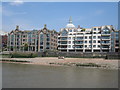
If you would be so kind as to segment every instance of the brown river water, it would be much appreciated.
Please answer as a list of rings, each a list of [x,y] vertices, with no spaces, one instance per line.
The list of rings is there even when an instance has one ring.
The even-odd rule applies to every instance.
[[[21,64],[9,63],[3,63],[2,66],[2,87],[5,88],[117,88],[118,86],[118,71],[116,70],[101,69],[93,68],[74,67],[64,66],[50,66],[32,65]]]

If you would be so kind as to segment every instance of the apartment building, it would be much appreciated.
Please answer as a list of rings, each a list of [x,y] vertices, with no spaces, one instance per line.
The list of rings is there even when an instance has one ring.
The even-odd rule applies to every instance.
[[[119,31],[117,29],[115,32],[115,52],[118,52],[119,50],[119,41],[120,43],[119,38]]]
[[[115,39],[115,32],[114,34],[115,30],[114,27],[111,25],[100,26],[96,27],[88,28],[83,28],[79,26],[76,28],[74,24],[72,23],[72,19],[70,16],[69,22],[66,26],[65,28],[61,28],[58,36],[58,50],[62,52],[114,52],[115,50],[115,42],[114,37]]]
[[[45,24],[43,29],[39,30],[35,30],[29,31],[31,30],[25,30],[23,31],[19,29],[19,26],[16,26],[16,29],[12,31],[8,34],[8,42],[7,46],[9,47],[9,51],[32,51],[39,52],[43,52],[47,50],[57,50],[57,38],[58,34],[55,30],[51,30],[47,29],[46,24]]]

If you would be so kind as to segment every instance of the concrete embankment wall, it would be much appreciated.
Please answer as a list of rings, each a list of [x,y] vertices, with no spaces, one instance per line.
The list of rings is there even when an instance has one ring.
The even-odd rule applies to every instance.
[[[120,53],[117,52],[115,53],[115,52],[114,53],[111,52],[111,53],[79,53],[79,52],[69,52],[68,54],[67,52],[46,52],[46,53],[44,53],[45,54],[41,53],[41,54],[43,54],[43,56],[51,56],[51,57],[53,56],[54,57],[55,56],[75,57],[75,58],[106,58],[106,59],[120,59]],[[40,53],[39,54],[40,54]]]
[[[26,57],[26,56],[29,57],[55,57],[62,56],[66,57],[81,58],[99,58],[114,59],[120,59],[120,52],[118,52],[114,53],[116,52],[111,53],[113,52],[107,53],[103,52],[105,53],[89,53],[75,52],[11,52],[9,53],[11,56],[15,56],[20,57],[18,56],[23,57],[21,56]]]

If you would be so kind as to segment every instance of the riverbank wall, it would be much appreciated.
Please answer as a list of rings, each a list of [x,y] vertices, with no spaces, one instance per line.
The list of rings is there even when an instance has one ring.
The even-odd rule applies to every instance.
[[[110,53],[102,52],[103,53],[97,52],[92,53],[90,52],[85,53],[81,52],[56,52],[52,51],[46,52],[21,52],[15,51],[17,52],[10,52],[6,54],[5,53],[1,54],[4,56],[2,57],[16,58],[27,58],[42,57],[54,57],[63,56],[69,58],[98,58],[113,59],[120,59],[120,52],[108,52]]]

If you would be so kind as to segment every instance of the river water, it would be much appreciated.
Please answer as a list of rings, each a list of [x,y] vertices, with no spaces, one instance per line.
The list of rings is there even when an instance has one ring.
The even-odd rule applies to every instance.
[[[90,68],[72,67],[60,66],[48,66],[32,65],[18,64],[4,63],[2,69],[2,87],[5,88],[117,88],[118,86],[118,71],[116,70],[108,70],[104,69]]]

